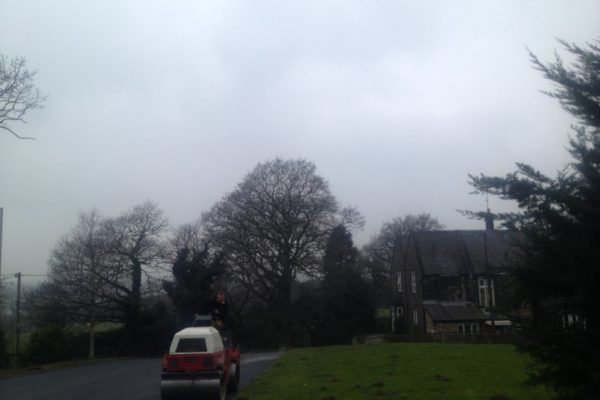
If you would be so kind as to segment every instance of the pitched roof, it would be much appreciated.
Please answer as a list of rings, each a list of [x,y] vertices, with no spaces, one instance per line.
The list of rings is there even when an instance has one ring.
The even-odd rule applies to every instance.
[[[423,303],[426,311],[434,322],[448,322],[471,321],[477,321],[488,320],[489,318],[483,311],[470,302],[446,302],[424,301]]]
[[[456,231],[439,231],[413,232],[408,239],[408,257],[402,258],[414,267],[419,267],[425,275],[455,276],[466,274],[472,274],[476,275],[499,271],[508,268],[510,264],[510,258],[517,254],[516,242],[523,239],[521,234],[508,231],[454,230]]]

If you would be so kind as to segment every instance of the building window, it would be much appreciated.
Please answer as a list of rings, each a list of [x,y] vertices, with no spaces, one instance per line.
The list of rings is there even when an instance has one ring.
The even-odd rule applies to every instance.
[[[562,312],[562,321],[563,329],[568,330],[566,329],[573,330],[571,329],[582,330],[587,330],[587,319],[579,316],[579,315],[571,313],[566,314]]]
[[[495,301],[494,284],[493,279],[489,278],[478,278],[479,296],[479,305],[487,308],[495,306]]]
[[[402,272],[400,271],[398,272],[397,273],[397,284],[398,292],[402,292],[403,291],[402,284]]]
[[[411,271],[411,280],[412,292],[413,294],[417,292],[416,277],[416,273],[415,271]]]
[[[479,333],[479,325],[477,324],[470,324],[470,333],[471,335],[475,335]]]
[[[466,334],[473,335],[477,335],[479,332],[479,324],[470,323],[468,324],[458,324],[458,331],[459,335],[468,335]]]
[[[419,323],[418,312],[419,311],[415,309],[414,311],[413,309],[413,321],[414,325],[418,325]]]

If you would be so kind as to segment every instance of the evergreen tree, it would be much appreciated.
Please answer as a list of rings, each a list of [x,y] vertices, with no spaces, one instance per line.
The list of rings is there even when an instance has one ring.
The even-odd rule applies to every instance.
[[[215,284],[223,276],[224,270],[221,262],[223,258],[219,255],[212,256],[207,245],[202,249],[198,249],[186,247],[177,250],[177,256],[172,268],[173,281],[163,281],[163,286],[179,315],[180,323],[184,326],[189,326],[195,313],[206,313],[213,294]]]
[[[341,224],[334,228],[328,239],[323,260],[323,271],[324,275],[323,284],[325,308],[321,329],[319,333],[321,344],[337,344],[350,343],[353,337],[364,333],[373,324],[374,308],[372,298],[372,290],[364,279],[357,265],[358,251],[354,246],[351,233]]]
[[[554,178],[548,177],[526,164],[517,164],[517,171],[503,177],[471,176],[471,184],[479,191],[518,201],[519,212],[500,214],[506,227],[523,231],[528,241],[522,245],[522,256],[514,273],[517,300],[531,309],[532,317],[526,326],[526,341],[521,348],[532,355],[535,362],[531,382],[551,385],[562,399],[597,399],[600,392],[600,138],[600,46],[598,41],[582,47],[562,41],[560,42],[575,61],[566,65],[558,54],[554,62],[545,64],[531,53],[534,66],[557,85],[557,89],[547,94],[559,100],[562,106],[578,120],[574,136],[570,139],[568,149],[574,160]]]

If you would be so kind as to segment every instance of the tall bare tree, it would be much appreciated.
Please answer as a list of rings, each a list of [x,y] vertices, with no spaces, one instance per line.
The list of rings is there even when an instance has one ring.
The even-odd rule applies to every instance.
[[[199,219],[193,222],[182,224],[175,229],[171,241],[171,246],[174,251],[175,255],[180,251],[185,250],[196,252],[201,252],[206,245],[207,240],[204,236],[201,220]]]
[[[258,298],[265,302],[281,320],[283,331],[289,328],[292,285],[300,273],[308,275],[319,273],[320,259],[330,232],[346,216],[356,220],[357,213],[347,212],[342,213],[325,180],[316,174],[316,168],[314,164],[304,160],[288,160],[274,159],[257,165],[234,190],[217,203],[203,218],[210,239],[219,245],[227,257],[228,264],[239,281]],[[347,218],[342,223],[351,223]]]
[[[120,306],[125,317],[124,319],[130,340],[135,340],[140,319],[143,274],[146,273],[147,278],[151,279],[149,272],[158,270],[165,262],[168,255],[168,247],[163,237],[169,223],[155,202],[147,201],[133,207],[118,217],[107,219],[103,225],[103,234],[107,242],[112,272],[117,279],[113,280],[114,290],[114,299]]]
[[[50,306],[54,309],[59,309],[68,314],[63,316],[68,320],[82,323],[87,326],[89,334],[89,358],[94,358],[94,334],[96,325],[100,321],[110,319],[115,317],[114,305],[111,299],[112,283],[115,278],[112,271],[108,267],[108,254],[105,240],[101,232],[102,218],[96,209],[79,215],[78,223],[70,233],[61,238],[52,253],[49,263],[50,268],[49,273],[50,279],[39,293],[46,293],[46,299],[38,295],[38,309]]]
[[[36,72],[28,70],[25,59],[20,57],[10,59],[4,55],[0,54],[0,129],[4,130],[12,134],[19,139],[34,139],[30,137],[21,136],[17,134],[11,124],[15,122],[19,122],[24,123],[26,113],[33,109],[42,108],[43,104],[46,99],[34,85],[33,80]]]
[[[438,230],[445,228],[437,219],[426,213],[415,215],[407,215],[403,217],[397,217],[390,221],[383,224],[378,234],[372,238],[368,244],[364,246],[363,251],[366,258],[366,264],[376,286],[380,288],[380,302],[393,304],[393,297],[395,292],[394,287],[393,270],[395,258],[399,252],[399,247],[402,243],[402,239],[406,237],[410,232]]]

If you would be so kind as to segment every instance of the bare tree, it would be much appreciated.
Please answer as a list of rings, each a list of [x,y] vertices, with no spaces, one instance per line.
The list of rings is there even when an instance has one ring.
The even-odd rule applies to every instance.
[[[33,315],[58,323],[77,322],[85,324],[89,328],[90,343],[89,357],[94,358],[94,334],[97,323],[103,321],[124,322],[131,339],[135,339],[140,318],[142,287],[146,293],[160,290],[159,282],[142,283],[143,273],[159,267],[167,253],[167,248],[161,237],[167,226],[167,222],[162,213],[154,203],[148,201],[132,208],[116,218],[102,218],[96,209],[81,214],[77,225],[56,244],[49,261],[49,281],[40,286],[35,295],[29,296],[28,305]]]
[[[415,215],[407,215],[403,217],[397,217],[390,221],[383,224],[378,234],[372,238],[368,244],[364,246],[363,251],[366,258],[365,262],[372,278],[377,287],[381,289],[379,293],[381,297],[380,301],[391,304],[394,292],[394,280],[392,276],[395,258],[400,251],[399,247],[402,243],[402,239],[412,232],[421,231],[427,231],[443,229],[443,225],[439,223],[437,219],[426,213]]]
[[[300,274],[314,275],[320,272],[320,259],[330,232],[345,217],[351,216],[356,218],[356,212],[344,212],[342,216],[335,198],[330,192],[327,182],[315,173],[316,165],[304,160],[287,160],[275,159],[256,166],[233,191],[216,204],[203,218],[210,239],[219,245],[227,257],[227,262],[237,279],[255,296],[270,306],[271,310],[281,318],[283,331],[289,328],[292,284]]]
[[[114,290],[114,300],[122,309],[130,340],[135,340],[140,319],[142,291],[142,277],[145,272],[147,277],[151,279],[149,272],[160,268],[168,256],[168,248],[162,236],[168,227],[168,222],[162,212],[154,202],[147,201],[133,207],[118,217],[107,219],[103,225],[103,234],[107,243],[112,272],[117,279],[113,280]]]
[[[50,280],[40,291],[46,296],[39,296],[37,308],[59,309],[66,313],[63,317],[70,321],[80,322],[87,326],[89,334],[89,358],[94,358],[95,354],[94,345],[95,328],[98,322],[114,318],[115,314],[114,305],[111,299],[112,285],[114,278],[113,273],[108,267],[108,254],[105,242],[100,230],[102,218],[96,209],[79,216],[78,223],[69,234],[60,239],[53,251],[49,263],[50,268],[49,272]]]
[[[26,59],[19,57],[10,59],[4,55],[0,54],[0,129],[7,131],[20,139],[35,139],[31,137],[19,136],[9,124],[16,122],[26,123],[24,117],[29,110],[38,108],[42,108],[43,104],[46,99],[34,85],[33,80],[36,72],[27,70]]]
[[[171,245],[176,254],[181,251],[186,250],[199,253],[206,247],[206,240],[203,236],[203,230],[201,220],[197,220],[191,223],[186,223],[179,226],[174,230],[174,234],[171,240]]]

